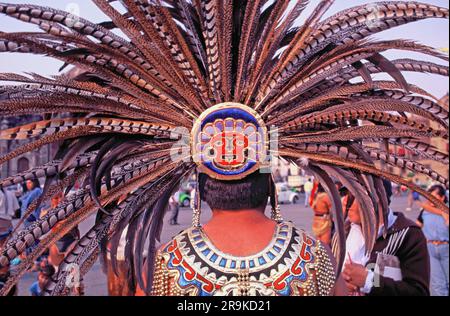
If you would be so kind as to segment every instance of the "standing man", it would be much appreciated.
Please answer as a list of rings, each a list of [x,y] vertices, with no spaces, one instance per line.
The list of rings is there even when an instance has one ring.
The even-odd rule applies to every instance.
[[[431,273],[431,295],[436,296],[449,296],[449,219],[448,214],[438,209],[431,202],[425,201],[427,202],[416,202],[423,210],[422,217],[422,230],[427,239],[428,249],[430,255]],[[438,185],[434,185],[427,191],[429,192],[438,199],[445,203],[448,203],[444,186]]]
[[[312,226],[312,230],[315,238],[319,240],[323,243],[327,245],[331,245],[331,239],[333,224],[331,216],[332,204],[330,198],[321,184],[318,185],[317,193],[314,199],[312,206],[314,212],[314,216]]]
[[[172,195],[169,201],[169,205],[171,212],[170,225],[179,225],[178,221],[179,209],[179,193],[178,191],[173,195]]]
[[[39,180],[35,179],[36,180],[26,180],[26,186],[27,190],[24,194],[20,199],[21,203],[21,217],[25,215],[30,205],[39,198],[42,194],[42,190],[40,186]],[[40,214],[42,207],[42,206],[33,211],[25,220],[24,225],[27,227],[40,218]]]
[[[304,184],[305,198],[305,204],[304,202],[305,207],[309,207],[309,201],[313,187],[313,181],[312,183],[311,178],[308,178],[307,182]]]
[[[426,239],[420,228],[412,221],[408,219],[401,213],[395,213],[391,210],[388,217],[388,228],[386,237],[382,237],[384,229],[383,224],[380,225],[376,242],[369,259],[366,265],[351,263],[347,263],[344,268],[343,277],[347,284],[347,287],[350,292],[360,292],[366,295],[375,296],[429,296],[430,270],[430,265]],[[390,181],[385,181],[384,183],[389,202],[392,195],[392,187]]]
[[[13,217],[20,208],[19,204],[16,197],[14,193],[2,187],[1,189],[0,187],[0,215],[5,215]]]
[[[345,223],[346,245],[346,252],[343,269],[345,269],[345,265],[355,263],[365,266],[369,258],[367,254],[364,236],[362,229],[362,221],[361,210],[359,204],[350,192],[348,192],[342,199],[342,203],[345,208],[345,214],[347,214],[347,220]],[[333,251],[336,255],[338,250],[336,247],[337,243],[337,234],[335,234],[332,241]],[[359,291],[355,292],[351,291],[349,293],[350,296],[362,296]]]
[[[11,233],[13,229],[12,222],[9,216],[6,216],[0,213],[0,249],[2,249],[8,237]],[[4,286],[8,279],[10,275],[10,265],[8,264],[0,267],[0,290]],[[14,286],[5,296],[13,296],[17,295],[17,286]]]
[[[411,212],[413,208],[414,202],[414,191],[410,189],[408,189],[407,194],[407,205],[406,212]],[[412,183],[413,182],[412,178],[408,178],[408,182]]]

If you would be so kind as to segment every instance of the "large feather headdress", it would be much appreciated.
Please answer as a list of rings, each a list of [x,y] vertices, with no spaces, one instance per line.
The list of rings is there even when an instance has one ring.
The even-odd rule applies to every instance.
[[[422,137],[438,137],[448,142],[448,111],[430,94],[418,87],[407,83],[401,72],[409,71],[448,76],[448,66],[411,59],[388,60],[382,53],[391,49],[422,53],[448,61],[447,57],[434,49],[408,40],[377,41],[369,38],[374,34],[394,27],[428,18],[448,18],[448,9],[411,1],[385,1],[351,8],[323,19],[334,0],[312,1],[316,8],[301,26],[294,24],[309,1],[227,0],[92,0],[111,20],[97,24],[65,12],[41,6],[0,3],[1,14],[37,25],[41,33],[0,33],[0,51],[50,56],[82,70],[84,74],[74,77],[60,75],[49,78],[34,74],[24,75],[1,73],[0,81],[20,83],[0,86],[0,116],[40,114],[44,120],[0,131],[0,140],[31,139],[28,143],[0,157],[1,164],[47,144],[62,142],[54,161],[0,181],[4,187],[41,177],[46,178],[43,196],[27,212],[58,192],[68,193],[77,179],[85,184],[33,225],[12,236],[0,253],[0,265],[6,265],[41,238],[39,244],[20,266],[0,293],[6,293],[45,249],[78,224],[99,211],[98,221],[66,258],[57,276],[46,288],[48,295],[64,294],[68,272],[64,267],[76,263],[85,274],[104,248],[104,240],[110,241],[114,268],[119,239],[127,226],[125,253],[131,280],[150,292],[155,248],[161,233],[165,207],[172,192],[197,168],[217,178],[239,177],[264,167],[267,156],[276,156],[305,168],[319,179],[331,197],[339,241],[338,262],[341,266],[345,251],[342,205],[333,180],[338,180],[353,194],[363,210],[362,224],[367,250],[373,247],[380,218],[385,221],[389,210],[381,179],[388,179],[417,191],[446,212],[447,207],[423,190],[401,177],[400,171],[407,170],[423,174],[448,187],[448,178],[415,161],[390,153],[389,145],[397,145],[425,158],[448,165],[448,154],[423,141]],[[218,136],[216,148],[231,146],[229,154],[219,155],[206,145]],[[375,80],[371,74],[389,73],[393,80]],[[437,129],[420,124],[416,116],[436,123]],[[211,160],[195,159],[199,153]],[[234,149],[247,150],[241,157]],[[143,256],[145,246],[148,251],[147,261]],[[124,35],[113,32],[117,27]],[[223,144],[228,137],[232,143]]]

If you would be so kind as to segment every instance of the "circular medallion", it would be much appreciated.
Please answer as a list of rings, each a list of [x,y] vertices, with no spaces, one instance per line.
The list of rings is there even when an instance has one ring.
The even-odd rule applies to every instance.
[[[258,113],[249,107],[238,103],[222,103],[214,106],[203,112],[194,125],[191,136],[191,147],[193,160],[199,166],[199,171],[208,174],[210,177],[221,180],[234,180],[241,179],[261,168],[264,164],[267,157],[268,139],[267,128]]]

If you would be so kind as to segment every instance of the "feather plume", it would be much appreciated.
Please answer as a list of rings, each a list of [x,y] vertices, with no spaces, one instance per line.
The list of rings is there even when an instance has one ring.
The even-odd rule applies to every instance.
[[[67,255],[59,272],[44,290],[47,295],[68,295],[66,283],[69,274],[63,269],[75,263],[79,265],[83,276],[97,259],[103,256],[109,243],[113,272],[118,270],[117,255],[120,238],[126,229],[127,281],[130,289],[138,285],[147,293],[151,293],[156,246],[160,239],[168,198],[196,168],[191,156],[173,158],[170,154],[187,148],[178,141],[188,138],[196,119],[208,108],[222,102],[242,102],[256,110],[267,126],[276,128],[279,136],[276,155],[314,173],[323,184],[332,200],[338,242],[335,246],[339,271],[345,254],[342,206],[333,181],[341,181],[362,207],[362,227],[367,250],[372,250],[378,226],[387,221],[388,203],[381,179],[395,182],[419,193],[448,214],[448,207],[432,195],[401,177],[405,170],[422,174],[449,188],[449,179],[418,160],[423,157],[445,165],[449,160],[448,150],[437,149],[427,139],[437,137],[443,144],[448,142],[449,110],[434,95],[406,81],[405,72],[426,73],[432,75],[449,76],[448,55],[411,40],[375,41],[372,36],[384,30],[430,18],[449,19],[448,9],[411,1],[386,1],[353,7],[324,18],[334,1],[282,1],[198,0],[186,1],[164,0],[92,0],[109,19],[98,24],[60,10],[35,5],[0,3],[0,14],[34,25],[38,32],[0,32],[0,53],[20,53],[51,57],[61,62],[61,71],[74,66],[68,73],[47,77],[32,72],[23,75],[0,72],[0,117],[7,118],[34,115],[32,122],[0,129],[0,141],[29,140],[0,157],[0,165],[49,144],[60,144],[60,150],[50,161],[26,171],[0,179],[1,188],[45,177],[44,194],[27,209],[27,215],[58,192],[65,196],[59,205],[25,229],[17,226],[0,253],[0,266],[4,266],[25,252],[27,247],[39,243],[7,281],[0,294],[5,294],[23,275],[36,258],[65,234],[93,214],[98,214],[98,220]],[[409,59],[389,60],[385,52],[392,49],[419,53],[439,59],[439,63]],[[394,145],[413,153],[418,157],[401,157],[389,151]],[[300,26],[295,23],[308,5],[316,7]],[[72,195],[67,194],[73,187],[76,180],[83,185]],[[376,79],[379,72],[391,76],[391,81]]]

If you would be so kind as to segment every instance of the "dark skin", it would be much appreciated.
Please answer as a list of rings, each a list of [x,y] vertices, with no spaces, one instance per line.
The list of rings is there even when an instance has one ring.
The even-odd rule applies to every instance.
[[[368,272],[367,268],[359,264],[350,263],[346,264],[343,273],[343,277],[348,291],[353,292],[359,292],[360,288],[364,287]]]

